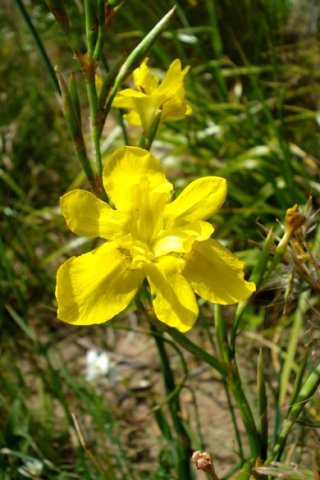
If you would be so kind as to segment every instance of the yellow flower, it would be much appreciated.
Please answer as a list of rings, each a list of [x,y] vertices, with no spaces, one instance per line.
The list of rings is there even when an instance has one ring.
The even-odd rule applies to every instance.
[[[183,118],[191,113],[191,107],[186,103],[185,96],[185,92],[183,84],[184,78],[190,67],[181,68],[181,63],[179,59],[174,60],[170,66],[163,80],[160,84],[158,79],[147,66],[148,59],[145,59],[140,66],[133,73],[133,79],[136,89],[129,88],[119,92],[115,98],[113,104],[114,107],[129,109],[130,111],[125,117],[129,123],[135,126],[142,126],[144,131],[148,131],[157,114],[161,112],[161,122],[168,120],[178,120]]]
[[[223,178],[210,176],[197,179],[187,186],[175,200],[171,201],[173,186],[166,178],[160,162],[148,151],[135,147],[124,147],[115,151],[107,161],[103,173],[104,187],[115,208],[98,199],[88,191],[76,189],[61,197],[61,208],[69,228],[76,234],[89,237],[101,237],[107,241],[93,251],[68,260],[58,269],[56,293],[58,304],[58,317],[63,321],[77,325],[86,325],[105,322],[124,310],[134,297],[145,278],[150,286],[155,314],[159,320],[183,332],[190,329],[198,317],[198,306],[195,293],[211,302],[221,304],[232,304],[246,299],[255,289],[255,284],[243,280],[243,264],[227,249],[218,242],[210,238],[213,231],[212,225],[205,221],[221,207],[226,197],[226,182]]]

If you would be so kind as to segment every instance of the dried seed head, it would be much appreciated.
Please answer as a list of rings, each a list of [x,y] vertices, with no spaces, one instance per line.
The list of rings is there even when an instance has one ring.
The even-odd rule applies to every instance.
[[[196,468],[197,469],[206,471],[212,469],[213,465],[213,460],[211,455],[207,452],[195,451],[192,456],[192,461]]]
[[[292,236],[296,234],[301,228],[306,221],[306,216],[299,212],[299,207],[296,203],[294,206],[287,209],[285,220],[286,222],[285,233],[278,245],[275,251],[280,254],[284,254],[286,252],[288,244]]]
[[[213,458],[211,454],[207,452],[195,451],[192,456],[192,462],[197,470],[201,470],[207,473],[212,479],[217,480],[218,480],[218,478],[216,474],[214,469]]]
[[[287,209],[287,210],[285,219],[287,224],[286,229],[291,237],[305,222],[306,218],[304,215],[299,212],[299,208],[297,204],[296,204],[292,207]]]

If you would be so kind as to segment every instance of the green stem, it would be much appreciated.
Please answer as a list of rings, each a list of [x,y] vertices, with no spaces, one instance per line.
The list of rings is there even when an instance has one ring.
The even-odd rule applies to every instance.
[[[228,364],[228,384],[229,388],[233,395],[237,403],[240,410],[241,417],[246,430],[247,435],[252,459],[256,459],[261,456],[261,448],[259,435],[257,430],[255,421],[248,401],[243,391],[240,374],[235,359]]]
[[[268,402],[266,390],[266,385],[265,380],[263,358],[262,351],[260,351],[258,359],[257,370],[257,386],[258,408],[258,430],[260,437],[261,451],[262,455],[262,459],[265,459],[267,455],[268,441]]]
[[[98,59],[100,58],[104,42],[105,38],[105,34],[104,29],[100,26],[99,26],[97,42],[95,48],[93,55],[93,58]]]
[[[97,4],[98,14],[98,32],[96,44],[93,52],[93,56],[96,60],[100,59],[105,39],[106,20],[109,16],[109,19],[113,17],[114,13],[106,3],[105,0],[98,0],[98,6]]]
[[[226,324],[223,317],[222,312],[221,306],[217,305],[214,305],[214,312],[215,334],[219,351],[220,358],[222,358],[224,364],[227,364],[229,362],[230,354],[227,333]],[[229,391],[227,379],[223,377],[223,384],[233,425],[235,434],[237,441],[239,450],[238,453],[242,461],[244,458],[244,454],[242,446],[242,442],[237,420],[232,402],[231,396]],[[217,351],[211,334],[208,329],[208,335],[209,341],[212,347],[214,352]]]
[[[77,155],[80,163],[88,179],[94,188],[95,181],[93,172],[87,154],[86,147],[82,131],[81,120],[81,116],[80,116],[76,106],[73,101],[69,90],[58,68],[55,69],[61,90],[62,105],[64,114]]]
[[[229,412],[230,412],[232,422],[238,446],[238,454],[241,460],[244,460],[244,453],[243,451],[241,437],[239,429],[237,420],[231,398],[228,386],[226,381],[224,381],[224,387],[227,399]]]
[[[270,464],[275,458],[280,456],[282,452],[286,442],[288,436],[300,415],[305,405],[312,397],[315,393],[320,384],[320,363],[309,376],[302,387],[299,393],[293,406],[291,407],[287,417],[284,421],[278,440],[272,452],[265,462],[265,466],[266,465]]]
[[[84,0],[85,24],[87,49],[87,58],[82,63],[82,67],[86,82],[87,92],[90,114],[90,127],[93,157],[98,176],[98,178],[101,178],[103,169],[101,156],[100,141],[102,130],[98,129],[97,120],[98,106],[99,104],[95,80],[96,70],[96,59],[94,54],[100,56],[104,38],[103,37],[104,34],[102,25],[103,21],[103,17],[98,19],[92,0]],[[97,29],[98,31],[99,43],[97,40]],[[99,10],[100,17],[103,16]],[[94,49],[98,47],[98,51]]]
[[[102,162],[100,145],[100,141],[102,130],[99,129],[97,125],[98,99],[95,81],[95,61],[92,59],[92,63],[85,74],[87,89],[87,94],[89,103],[90,117],[90,129],[91,133],[92,149],[94,161],[97,171],[99,177],[101,177],[103,168]]]
[[[60,95],[61,93],[58,81],[57,80],[54,69],[50,61],[42,42],[35,28],[34,27],[29,15],[24,6],[22,0],[15,0],[16,4],[22,15],[32,35],[41,55],[49,74],[56,91]]]
[[[228,337],[227,328],[225,320],[223,316],[222,309],[220,305],[214,305],[214,316],[215,330],[220,357],[225,365],[230,361],[230,351]]]
[[[161,366],[165,387],[166,393],[169,399],[168,405],[173,424],[178,437],[177,447],[179,460],[178,467],[179,478],[186,480],[192,480],[193,476],[191,470],[190,460],[192,452],[189,437],[182,420],[181,413],[181,408],[179,399],[179,395],[171,395],[176,389],[174,375],[170,365],[169,357],[166,351],[163,337],[161,332],[156,329],[155,325],[151,324],[151,331],[158,350],[161,362]]]
[[[298,395],[301,389],[303,379],[307,365],[308,357],[309,359],[310,350],[311,346],[309,345],[306,350],[304,354],[303,358],[301,362],[299,362],[299,367],[294,383],[293,387],[288,404],[291,406],[295,404]]]
[[[308,300],[310,295],[309,291],[306,291],[301,294],[298,304],[298,307],[294,314],[293,319],[293,324],[291,328],[290,337],[288,346],[287,353],[283,367],[282,367],[280,384],[279,401],[279,406],[282,407],[285,401],[287,392],[287,388],[289,383],[289,379],[292,371],[292,367],[294,363],[295,356],[297,351],[298,343],[306,312],[310,307]]]
[[[214,309],[214,317],[217,340],[220,356],[227,370],[227,379],[224,379],[228,389],[232,392],[233,396],[237,403],[240,410],[241,417],[246,430],[252,458],[255,459],[261,455],[260,439],[252,412],[251,408],[242,388],[241,380],[235,357],[235,345],[233,345],[233,349],[231,351],[228,339],[226,322],[223,316],[221,307],[215,304]],[[239,446],[241,442],[238,437]]]
[[[123,112],[120,110],[119,111],[119,125],[121,129],[123,137],[123,140],[125,145],[129,145],[129,138],[126,126],[124,120],[123,116]]]
[[[218,359],[208,353],[199,347],[176,329],[170,327],[166,327],[167,332],[177,343],[196,357],[201,359],[217,371],[224,377],[226,378],[227,374],[227,371],[224,366],[220,363]]]
[[[253,415],[247,399],[243,391],[240,376],[235,359],[231,360],[226,366],[222,364],[214,357],[199,347],[174,328],[166,327],[166,331],[170,334],[172,338],[184,348],[211,366],[220,373],[223,377],[227,379],[227,385],[238,405],[243,423],[245,427],[247,434],[252,458],[256,459],[261,456],[260,440]]]
[[[150,151],[151,147],[156,135],[158,128],[160,124],[161,116],[162,111],[159,111],[153,120],[151,125],[148,131],[143,133],[140,139],[139,146],[149,151]]]
[[[95,15],[94,8],[92,0],[84,0],[85,25],[86,38],[88,57],[92,58],[96,42],[97,32],[97,19]]]

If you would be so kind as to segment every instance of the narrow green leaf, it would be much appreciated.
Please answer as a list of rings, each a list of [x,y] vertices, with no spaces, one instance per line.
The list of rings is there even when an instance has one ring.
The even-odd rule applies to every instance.
[[[14,0],[21,13],[33,37],[41,56],[48,71],[49,75],[56,90],[60,96],[60,91],[59,84],[56,77],[53,67],[47,53],[42,41],[26,9],[22,0]]]
[[[308,300],[310,296],[310,292],[305,290],[300,296],[297,308],[293,316],[293,323],[291,328],[286,357],[281,373],[280,385],[279,400],[279,407],[283,406],[285,402],[291,371],[292,373],[295,358],[298,346],[298,343],[303,326],[305,315],[309,308],[310,308],[310,304]]]
[[[69,91],[71,102],[73,106],[74,111],[77,117],[77,120],[81,128],[81,109],[78,91],[75,73],[73,72],[72,72],[69,78]]]
[[[151,48],[154,43],[161,34],[164,31],[176,9],[174,6],[153,28],[138,45],[130,54],[120,69],[115,79],[114,85],[109,94],[106,106],[106,111],[109,111],[113,100],[118,90],[124,81],[130,74],[139,64],[143,59]]]
[[[6,305],[6,308],[12,318],[17,324],[25,334],[32,342],[37,343],[37,337],[34,331],[25,321],[10,305]]]
[[[301,388],[304,375],[306,369],[310,351],[310,346],[306,351],[302,360],[299,364],[292,392],[289,401],[289,406],[293,405],[296,401],[298,395]]]
[[[281,454],[285,445],[288,436],[298,419],[303,409],[308,401],[312,398],[320,384],[320,364],[312,371],[312,372],[302,386],[296,398],[296,402],[290,407],[288,415],[286,419],[284,420],[280,434],[271,454],[270,454],[265,463],[265,465],[269,465],[273,461],[275,457],[279,457]]]
[[[249,480],[251,476],[252,468],[252,464],[248,462],[246,463],[245,463],[240,471],[235,478],[237,479],[235,480]]]
[[[170,327],[166,327],[165,329],[168,334],[180,345],[196,357],[201,359],[217,371],[226,378],[227,372],[224,366],[220,363],[218,359],[211,355],[201,348],[197,346],[194,342],[187,338],[188,337],[175,329]]]
[[[217,342],[221,358],[224,363],[228,363],[230,359],[230,352],[228,338],[227,328],[225,320],[223,314],[222,309],[220,305],[214,305],[214,319]]]
[[[260,350],[258,358],[257,373],[257,386],[258,408],[259,421],[258,424],[258,431],[260,436],[261,448],[262,459],[265,459],[267,455],[268,441],[268,400],[266,390],[264,368],[262,351]]]
[[[94,177],[92,169],[88,158],[84,139],[80,122],[76,110],[78,107],[74,106],[69,90],[66,84],[62,75],[56,66],[56,72],[59,83],[61,89],[62,97],[62,106],[64,114],[70,133],[72,139],[74,144],[77,155],[81,165],[88,179],[92,182],[94,181]]]

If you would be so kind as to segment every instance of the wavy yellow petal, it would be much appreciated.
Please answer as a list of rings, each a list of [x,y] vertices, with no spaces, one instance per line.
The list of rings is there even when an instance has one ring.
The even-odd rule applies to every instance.
[[[191,115],[192,111],[192,107],[189,105],[187,105],[186,108],[185,114],[186,116]]]
[[[213,177],[207,177],[199,178],[187,186],[173,202],[166,206],[165,211],[165,216],[181,219],[191,222],[202,219],[206,219],[220,209],[225,200],[227,191],[226,180],[220,177]]]
[[[184,78],[190,67],[186,67],[183,71],[181,68],[181,63],[179,59],[177,59],[172,62],[162,82],[155,92],[158,100],[157,100],[162,110],[161,121],[170,120],[178,120],[183,118],[191,113],[191,107],[187,105],[185,97]]]
[[[124,119],[130,124],[134,126],[141,126],[141,120],[139,115],[134,111],[132,111],[124,115]]]
[[[213,303],[222,304],[232,304],[237,303],[246,299],[255,291],[255,283],[244,281],[243,263],[234,255],[229,250],[213,239],[210,239],[205,241],[194,244],[193,250],[184,270],[183,274],[196,293],[203,298]]]
[[[184,118],[192,113],[192,110],[190,106],[186,104],[184,97],[179,99],[179,96],[174,96],[165,102],[162,108],[161,121],[172,120],[179,120]]]
[[[116,95],[112,103],[112,106],[116,108],[125,108],[130,109],[135,107],[134,100],[136,98],[145,98],[146,96],[145,94],[136,90],[129,88],[121,91]]]
[[[104,186],[113,203],[116,205],[117,209],[128,211],[135,208],[132,204],[132,190],[134,186],[144,185],[147,178],[150,192],[161,193],[166,194],[169,202],[172,184],[168,182],[166,178],[160,162],[149,151],[136,147],[123,147],[118,149],[110,156],[105,165],[103,175],[103,180]]]
[[[133,75],[133,80],[136,87],[144,92],[149,95],[150,95],[157,86],[159,82],[158,78],[154,75],[147,65],[148,61],[148,58],[146,58],[137,69],[134,70]]]
[[[155,313],[158,319],[168,325],[177,329],[182,332],[188,331],[194,324],[198,315],[198,306],[193,292],[190,286],[180,273],[181,268],[180,259],[170,256],[159,258],[159,262],[147,264],[144,269],[151,288],[151,292],[154,297],[153,304]]]
[[[61,209],[69,229],[77,235],[89,237],[99,237],[109,239],[113,239],[123,235],[124,227],[126,223],[127,217],[124,212],[119,212],[113,209],[106,203],[96,197],[91,193],[84,190],[77,189],[67,193],[61,197],[60,202]]]
[[[156,256],[158,257],[169,254],[171,252],[182,253],[186,253],[191,251],[193,243],[196,241],[202,241],[208,239],[212,234],[214,230],[213,226],[207,222],[199,221],[186,224],[164,230],[163,237],[159,237],[152,245],[153,250]]]
[[[132,110],[129,114],[125,116],[126,120],[131,124],[135,126],[142,125],[144,131],[147,131],[150,127],[155,117],[159,111],[160,103],[156,95],[147,95],[139,91],[131,89],[126,89],[119,93],[115,98],[113,102],[114,107],[130,109]]]
[[[167,193],[151,191],[150,186],[149,178],[142,177],[140,183],[133,186],[131,192],[131,202],[133,206],[130,211],[128,224],[132,235],[140,240],[148,243],[152,243],[153,239],[157,236],[158,232],[163,230],[163,211],[168,199]]]
[[[150,95],[152,96],[147,96],[143,98],[133,98],[134,107],[134,111],[136,111],[140,118],[141,124],[144,132],[148,131],[152,123],[159,111],[159,103],[154,95]]]
[[[189,66],[185,67],[182,71],[181,65],[181,61],[179,59],[175,59],[170,65],[166,74],[163,80],[157,89],[157,93],[161,94],[168,97],[170,95],[174,94],[179,89],[183,82],[185,76],[189,70]]]
[[[72,257],[59,267],[57,274],[56,296],[58,304],[58,319],[76,325],[87,325],[103,323],[112,318],[126,308],[135,295],[142,281],[144,276],[142,271],[129,269],[126,259],[115,247],[114,242],[107,242],[98,248],[78,257]]]

